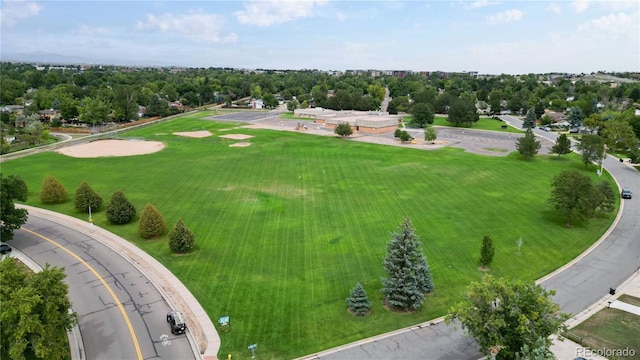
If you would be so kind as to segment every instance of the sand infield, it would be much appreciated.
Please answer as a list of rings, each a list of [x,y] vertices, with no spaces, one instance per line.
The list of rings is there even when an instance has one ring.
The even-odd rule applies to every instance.
[[[69,156],[79,158],[111,157],[114,156],[129,156],[149,154],[157,152],[161,150],[165,147],[164,143],[157,141],[131,140],[118,140],[111,139],[107,140],[99,140],[62,148],[56,152]]]

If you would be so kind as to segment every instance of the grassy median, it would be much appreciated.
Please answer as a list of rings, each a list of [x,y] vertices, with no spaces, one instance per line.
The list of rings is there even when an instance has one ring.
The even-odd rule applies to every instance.
[[[137,235],[137,222],[119,227],[108,224],[103,210],[94,214],[95,223],[133,242],[165,264],[194,293],[215,323],[223,314],[231,317],[231,332],[222,333],[221,356],[231,353],[237,360],[251,357],[248,345],[257,343],[256,354],[265,359],[293,358],[442,316],[451,304],[459,300],[468,284],[484,275],[477,267],[482,236],[490,235],[497,250],[490,272],[496,276],[536,279],[563,265],[593,243],[611,225],[614,215],[564,227],[564,219],[554,214],[545,202],[550,193],[552,178],[563,169],[574,168],[584,172],[584,166],[574,154],[564,158],[541,156],[524,162],[516,153],[501,157],[475,155],[451,148],[429,151],[364,143],[344,139],[296,133],[254,129],[224,130],[238,125],[199,120],[207,114],[198,114],[123,133],[121,136],[163,141],[168,147],[158,153],[142,156],[77,159],[54,153],[43,153],[2,163],[2,173],[22,175],[30,189],[28,204],[87,219],[73,208],[73,193],[84,180],[108,202],[112,193],[121,189],[139,211],[150,202],[162,213],[171,228],[180,218],[196,235],[196,251],[183,257],[170,254],[166,237],[145,241]],[[437,289],[415,314],[390,313],[381,306],[380,279],[384,274],[382,264],[390,234],[409,215],[422,241]],[[53,175],[69,189],[68,203],[44,207],[38,196],[45,175]],[[346,310],[345,299],[358,280],[362,283],[373,305],[371,316],[354,318]],[[252,135],[249,148],[228,147],[236,141],[218,137],[229,133]],[[213,137],[194,139],[171,134],[190,130],[210,130]]]

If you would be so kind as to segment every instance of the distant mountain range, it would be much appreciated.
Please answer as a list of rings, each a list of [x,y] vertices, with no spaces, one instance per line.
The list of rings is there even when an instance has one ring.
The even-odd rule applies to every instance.
[[[113,65],[136,66],[171,66],[173,65],[156,61],[152,62],[147,61],[143,62],[138,62],[130,60],[114,59],[95,59],[76,56],[65,55],[35,51],[37,52],[26,53],[6,54],[4,53],[0,55],[0,61],[7,62],[19,62],[40,64],[73,65],[83,65],[87,64],[98,65]]]

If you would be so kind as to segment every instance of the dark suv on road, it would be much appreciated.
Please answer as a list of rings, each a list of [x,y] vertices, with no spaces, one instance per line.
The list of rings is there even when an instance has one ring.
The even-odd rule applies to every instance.
[[[632,193],[629,187],[623,187],[622,191],[621,192],[621,197],[625,199],[631,199],[632,197]]]
[[[172,310],[167,315],[167,321],[170,325],[172,334],[176,335],[185,333],[186,329],[186,325],[182,313]]]

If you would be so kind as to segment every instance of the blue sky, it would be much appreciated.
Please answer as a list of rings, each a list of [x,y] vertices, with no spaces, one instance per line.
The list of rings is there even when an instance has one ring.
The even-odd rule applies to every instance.
[[[56,1],[1,1],[0,59],[11,54],[41,52],[80,57],[101,61],[123,61],[145,65],[169,65],[199,67],[344,70],[349,69],[472,71],[494,74],[505,73],[512,74],[553,72],[640,71],[640,1],[394,1],[266,1]]]

